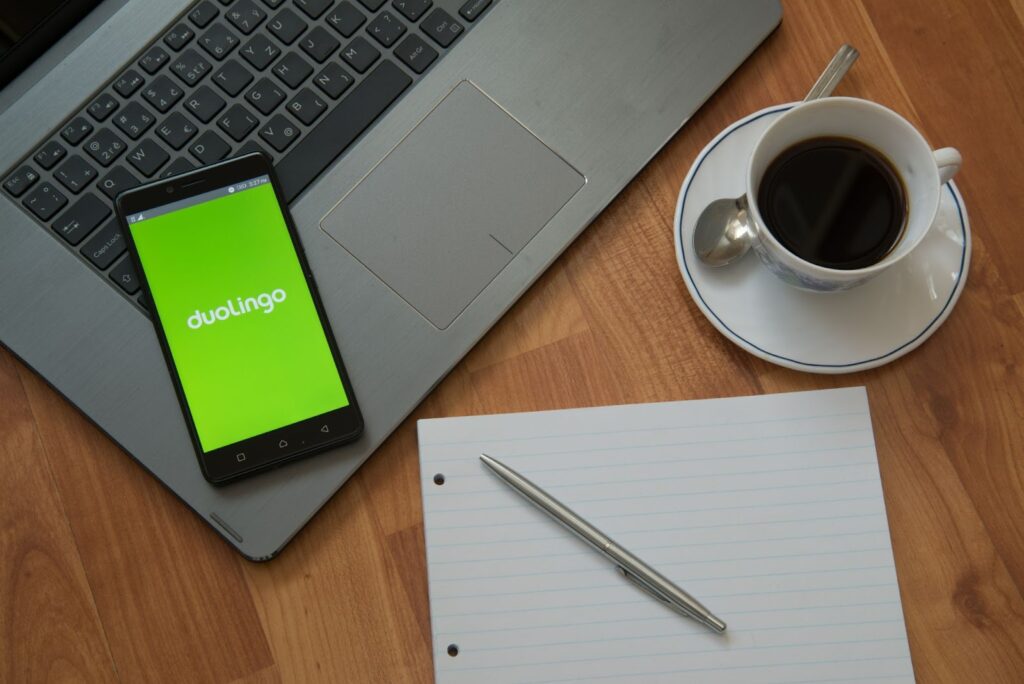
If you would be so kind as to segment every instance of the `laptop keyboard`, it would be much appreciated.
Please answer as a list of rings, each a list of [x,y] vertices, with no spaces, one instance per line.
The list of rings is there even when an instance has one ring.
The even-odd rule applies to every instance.
[[[463,36],[492,4],[492,0],[467,0],[453,16],[430,0],[200,0],[191,6],[84,105],[4,177],[3,191],[124,295],[145,306],[119,223],[114,216],[113,198],[123,190],[238,155],[260,150],[272,159],[286,199],[291,202],[329,166]]]

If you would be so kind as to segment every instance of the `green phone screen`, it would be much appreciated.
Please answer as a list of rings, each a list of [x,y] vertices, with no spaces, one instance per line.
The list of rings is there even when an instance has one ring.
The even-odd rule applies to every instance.
[[[129,226],[201,445],[206,452],[347,406],[349,401],[269,177],[263,176],[128,217]]]

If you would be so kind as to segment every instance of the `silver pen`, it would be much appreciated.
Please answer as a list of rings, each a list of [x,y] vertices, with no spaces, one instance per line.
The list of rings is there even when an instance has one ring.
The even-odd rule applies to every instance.
[[[634,555],[617,544],[606,535],[526,478],[497,460],[485,454],[480,454],[481,461],[515,491],[574,533],[612,561],[622,575],[669,607],[719,633],[726,631],[726,623],[714,615],[697,600]]]

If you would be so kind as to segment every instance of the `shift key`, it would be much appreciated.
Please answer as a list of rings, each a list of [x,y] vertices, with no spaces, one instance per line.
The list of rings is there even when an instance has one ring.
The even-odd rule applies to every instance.
[[[130,256],[126,256],[113,268],[109,275],[112,281],[116,283],[127,295],[133,295],[138,292],[141,286],[136,272]]]

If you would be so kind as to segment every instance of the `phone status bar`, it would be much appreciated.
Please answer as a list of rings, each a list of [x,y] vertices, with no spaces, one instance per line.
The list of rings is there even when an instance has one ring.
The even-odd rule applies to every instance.
[[[269,183],[270,179],[268,175],[263,175],[233,185],[227,186],[226,191],[230,194],[236,192],[245,190]]]
[[[269,175],[264,175],[259,176],[204,192],[184,199],[173,201],[163,205],[156,206],[149,210],[131,214],[126,217],[128,224],[133,224],[162,215],[216,199],[248,190],[271,183]]]

